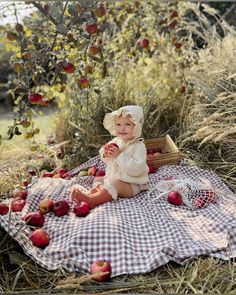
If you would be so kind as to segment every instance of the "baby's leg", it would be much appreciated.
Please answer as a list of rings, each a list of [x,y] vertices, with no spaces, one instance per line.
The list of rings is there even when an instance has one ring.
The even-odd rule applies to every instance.
[[[131,184],[124,182],[120,180],[112,180],[111,182],[113,186],[114,186],[117,191],[119,197],[126,198],[130,198],[134,196],[135,195],[132,188]]]

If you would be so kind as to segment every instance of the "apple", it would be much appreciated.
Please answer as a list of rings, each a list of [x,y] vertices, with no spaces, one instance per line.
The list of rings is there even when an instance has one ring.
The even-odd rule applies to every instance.
[[[55,171],[56,174],[58,174],[63,178],[64,178],[64,174],[65,174],[69,171],[67,169],[61,168],[57,168]]]
[[[40,105],[44,106],[48,106],[49,104],[49,100],[48,99],[44,99],[44,97],[40,103]]]
[[[93,167],[88,168],[88,172],[87,172],[89,176],[95,176],[97,172],[97,168],[95,166],[91,166]]]
[[[29,184],[30,183],[28,179],[24,179],[22,182],[22,185],[25,187],[27,187]]]
[[[23,69],[22,63],[18,62],[14,62],[11,66],[14,72],[18,73],[19,72]]]
[[[100,17],[104,16],[106,12],[105,9],[104,5],[102,3],[98,3],[97,7],[95,8],[94,13],[96,17]]]
[[[0,215],[6,215],[9,211],[9,206],[3,203],[0,203]]]
[[[175,191],[170,191],[172,192],[169,192],[167,196],[167,200],[170,204],[177,205],[177,206],[182,204],[182,198],[179,192]]]
[[[53,175],[52,178],[62,178],[62,175],[58,173],[57,173]]]
[[[182,47],[182,43],[179,42],[175,42],[174,45],[176,48],[177,49],[181,48]]]
[[[145,49],[147,49],[149,46],[149,40],[145,38],[142,38],[142,40],[141,38],[139,42],[141,47]]]
[[[84,66],[84,70],[85,74],[91,74],[93,71],[93,67],[92,66],[87,64],[87,65]]]
[[[7,31],[6,38],[10,41],[15,41],[17,39],[17,35],[14,33],[10,31]]]
[[[26,203],[27,202],[23,199],[18,197],[16,198],[14,198],[11,202],[11,210],[14,212],[18,212],[22,211],[22,210],[24,207]]]
[[[32,176],[36,176],[37,174],[35,170],[31,169],[30,169],[27,171],[29,175],[30,174]]]
[[[71,74],[69,73],[74,73],[75,69],[74,65],[72,63],[68,63],[64,65],[63,64],[63,68],[64,72],[68,73]]]
[[[94,22],[89,22],[91,23],[87,23],[85,27],[86,32],[90,34],[96,34],[98,31],[98,27],[96,23]]]
[[[26,215],[22,217],[22,221],[23,220],[29,225],[33,226],[42,227],[44,224],[45,220],[44,216],[41,212],[37,211],[32,211],[34,212],[30,212],[26,214]]]
[[[172,10],[170,14],[171,19],[172,18],[174,18],[178,17],[178,12],[176,10]]]
[[[42,200],[39,204],[39,211],[43,214],[45,214],[52,211],[53,209],[54,201],[50,199],[46,198]]]
[[[205,203],[203,199],[201,198],[195,198],[197,199],[193,200],[193,205],[198,209],[200,209],[204,207]]]
[[[151,174],[156,173],[157,170],[154,166],[148,165],[149,170],[148,173]]]
[[[84,217],[89,213],[90,209],[89,205],[88,204],[88,203],[81,201],[83,202],[78,203],[75,205],[73,210],[76,216],[80,217]]]
[[[90,274],[95,275],[93,274],[97,274],[97,276],[93,278],[95,280],[99,282],[103,282],[108,280],[110,278],[111,274],[111,266],[109,262],[105,260],[97,260],[91,264],[90,269]]]
[[[91,46],[88,46],[88,54],[92,56],[93,56],[97,54],[98,54],[99,50],[97,46],[93,45],[89,45]]]
[[[32,104],[40,104],[43,98],[43,96],[41,94],[37,93],[30,93],[28,96],[28,101]]]
[[[48,177],[52,178],[54,175],[54,173],[52,172],[45,171],[42,173],[42,177]]]
[[[85,78],[80,78],[79,80],[79,84],[81,88],[88,88],[89,87],[89,83],[87,79]]]
[[[69,210],[69,205],[67,201],[65,200],[59,200],[55,202],[54,201],[53,210],[54,214],[59,217],[64,215],[68,214]]]
[[[96,174],[94,175],[97,177],[101,177],[106,175],[105,171],[103,170],[97,170]]]
[[[28,191],[26,190],[16,190],[13,192],[13,196],[11,196],[15,199],[16,198],[26,199],[27,195],[28,195]]]
[[[16,31],[20,32],[24,32],[24,28],[23,25],[22,25],[19,23],[18,22],[15,26]]]
[[[31,56],[30,52],[23,52],[22,54],[22,58],[25,60],[29,60],[31,57]]]
[[[88,171],[82,170],[78,173],[79,178],[80,177],[87,176],[88,175]]]
[[[30,237],[31,240],[34,246],[41,248],[43,248],[49,245],[50,237],[49,239],[49,234],[43,229],[37,229],[33,231]]]

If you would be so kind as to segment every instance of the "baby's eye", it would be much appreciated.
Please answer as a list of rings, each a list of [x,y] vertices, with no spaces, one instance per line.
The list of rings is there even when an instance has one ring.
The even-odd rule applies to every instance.
[[[131,124],[130,123],[126,123],[127,126],[131,126]]]
[[[120,126],[121,124],[120,123],[116,123],[116,126]]]

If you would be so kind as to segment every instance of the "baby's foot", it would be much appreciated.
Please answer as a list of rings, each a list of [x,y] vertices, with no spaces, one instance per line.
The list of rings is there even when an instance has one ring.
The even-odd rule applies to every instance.
[[[80,202],[82,201],[87,202],[90,206],[90,198],[88,194],[81,191],[75,186],[74,185],[71,189],[71,193],[70,195],[72,200],[76,202]]]

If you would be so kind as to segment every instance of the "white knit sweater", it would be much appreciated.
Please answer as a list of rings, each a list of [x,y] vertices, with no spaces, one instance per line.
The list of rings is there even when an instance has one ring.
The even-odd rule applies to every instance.
[[[125,182],[139,184],[147,184],[148,180],[148,167],[146,163],[146,148],[143,142],[142,138],[132,140],[127,143],[117,137],[112,140],[108,143],[116,143],[122,151],[118,157],[114,159],[112,158],[103,157],[104,151],[103,146],[99,151],[102,160],[106,165],[106,177],[113,179],[118,179]]]

